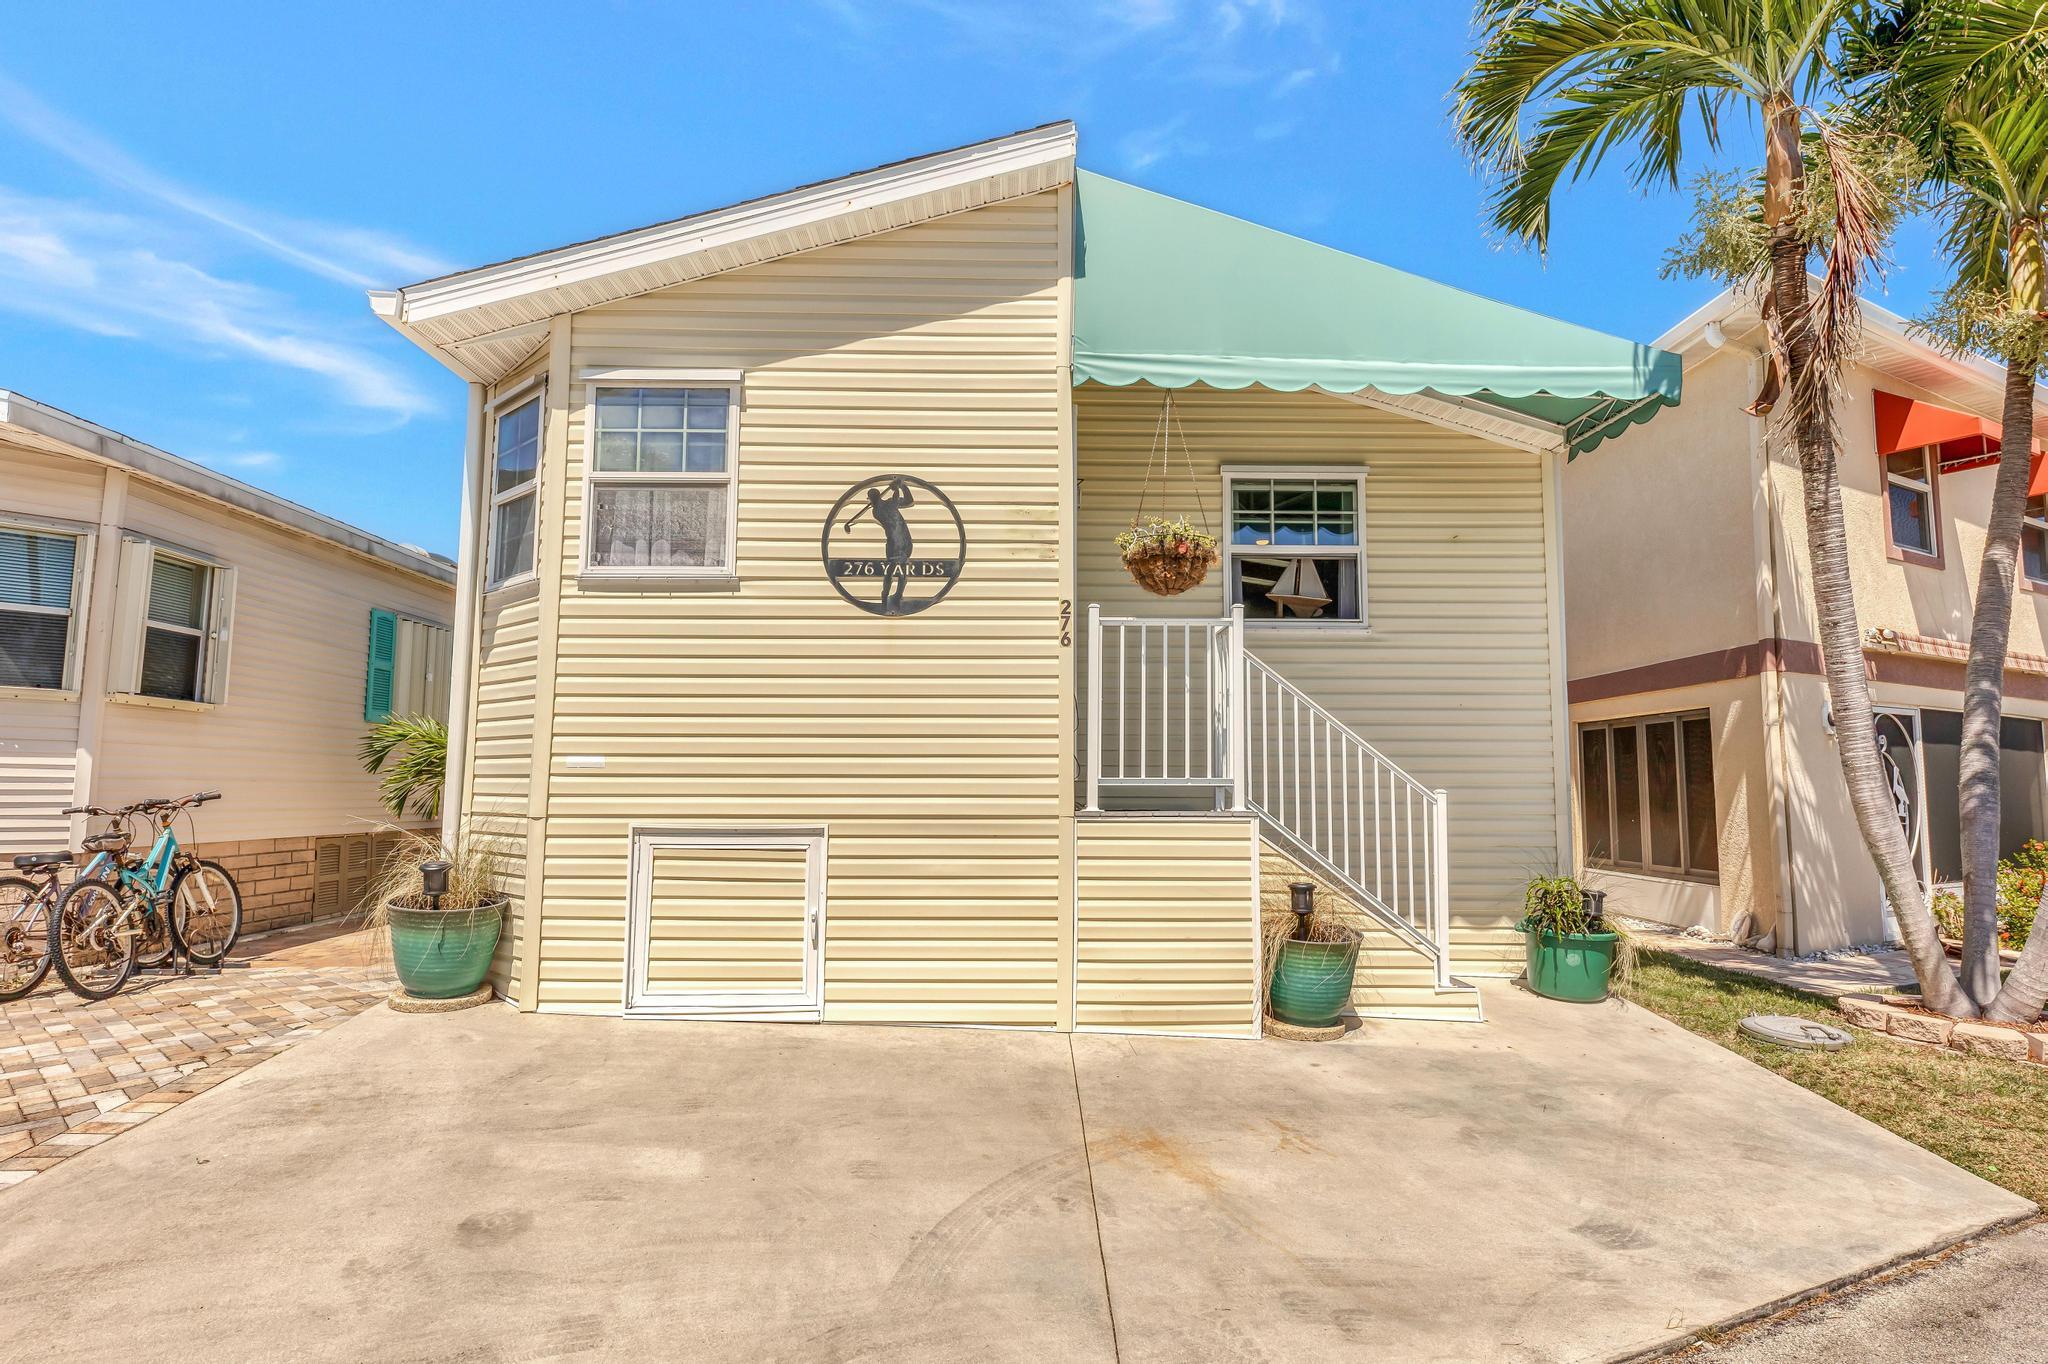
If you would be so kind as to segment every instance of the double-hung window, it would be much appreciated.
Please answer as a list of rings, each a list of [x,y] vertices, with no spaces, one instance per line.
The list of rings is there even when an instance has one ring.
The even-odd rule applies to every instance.
[[[1366,622],[1363,499],[1365,471],[1361,468],[1274,469],[1251,466],[1223,470],[1228,521],[1224,552],[1229,603],[1244,605],[1247,620],[1330,625],[1359,625]]]
[[[1712,723],[1707,713],[1695,713],[1582,724],[1579,728],[1581,814],[1588,863],[1666,876],[1712,878],[1718,873],[1718,828],[1715,811]]]
[[[230,633],[234,610],[235,570],[188,552],[166,547],[143,538],[128,538],[122,544],[116,596],[109,688],[114,694],[215,705],[226,700]]]
[[[539,459],[540,461],[542,399],[538,394],[494,414],[489,559],[486,587],[492,589],[535,573]]]
[[[2021,544],[2022,571],[2027,581],[2034,586],[2048,588],[2048,496],[2032,496],[2026,504],[2023,522]]]
[[[64,690],[75,686],[77,625],[84,572],[83,536],[17,525],[0,525],[0,687]]]
[[[592,448],[586,493],[585,570],[601,575],[723,578],[733,574],[737,438],[736,387],[729,383],[679,383],[658,386],[593,384],[590,425]]]
[[[201,690],[210,623],[211,568],[158,551],[152,558],[138,693],[166,699],[201,701]]]
[[[1921,561],[1938,561],[1941,552],[1936,516],[1936,466],[1934,450],[1929,446],[1914,450],[1900,451],[1884,457],[1888,538],[1893,557]]]

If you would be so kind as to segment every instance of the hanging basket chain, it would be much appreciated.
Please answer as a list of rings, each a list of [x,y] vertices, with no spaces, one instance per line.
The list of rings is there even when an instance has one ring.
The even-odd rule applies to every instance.
[[[1174,406],[1172,390],[1166,390],[1148,457],[1137,508],[1128,531],[1116,541],[1127,570],[1141,587],[1158,595],[1173,596],[1199,585],[1218,558],[1217,546],[1195,474],[1191,452]],[[1172,443],[1176,435],[1180,439],[1183,468],[1202,528],[1198,533],[1186,517],[1175,519],[1169,514],[1155,514],[1148,522],[1145,514],[1156,462],[1164,500],[1170,499]]]

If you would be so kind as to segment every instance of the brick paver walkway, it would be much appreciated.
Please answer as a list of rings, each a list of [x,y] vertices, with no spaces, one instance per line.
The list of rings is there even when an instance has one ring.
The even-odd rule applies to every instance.
[[[26,999],[0,1005],[0,1192],[138,1125],[291,1046],[338,1024],[384,998],[392,984],[387,967],[376,959],[369,934],[323,925],[251,938],[221,972],[203,971],[191,976],[140,971],[117,997],[92,1003],[70,994],[54,976]]]

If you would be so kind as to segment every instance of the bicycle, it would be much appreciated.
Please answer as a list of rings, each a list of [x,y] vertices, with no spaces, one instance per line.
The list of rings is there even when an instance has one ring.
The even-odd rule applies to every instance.
[[[81,875],[66,888],[49,917],[49,960],[71,992],[90,1000],[107,999],[124,985],[148,951],[155,965],[181,950],[190,963],[218,967],[239,937],[242,910],[239,890],[225,868],[182,851],[174,827],[180,813],[221,796],[215,790],[176,799],[153,798],[125,808],[121,833],[100,836],[112,861],[113,877]],[[140,859],[122,857],[128,842],[125,817],[145,813],[156,824],[156,837],[148,853]]]
[[[61,879],[62,869],[75,861],[72,852],[66,851],[17,855],[12,861],[17,875],[0,876],[0,1002],[10,1002],[29,995],[43,982],[50,968],[48,917],[68,884]],[[130,840],[124,829],[113,828],[84,840],[83,847],[90,856],[74,880],[89,877],[104,879],[118,864]],[[159,921],[145,937],[138,953],[138,967],[155,967],[169,958],[172,949],[167,928]],[[66,807],[62,814],[82,814],[126,821],[134,808],[105,809],[95,806]]]

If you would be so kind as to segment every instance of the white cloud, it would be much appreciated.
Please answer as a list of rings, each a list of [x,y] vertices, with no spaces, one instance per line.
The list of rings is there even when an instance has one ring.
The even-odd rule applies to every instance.
[[[278,452],[267,450],[250,450],[197,455],[198,462],[212,466],[251,471],[277,468],[285,462]]]
[[[1182,115],[1155,126],[1134,131],[1119,139],[1117,147],[1119,157],[1126,169],[1135,174],[1172,157],[1204,154],[1207,145],[1182,133],[1188,117]]]
[[[433,404],[406,377],[373,352],[334,338],[295,317],[287,301],[270,290],[220,276],[163,252],[177,237],[164,224],[67,202],[18,194],[0,185],[0,309],[36,316],[104,336],[135,338],[167,347],[239,356],[320,377],[348,404],[405,419],[431,410]]]
[[[26,88],[0,74],[0,117],[25,135],[111,185],[150,198],[244,238],[276,258],[320,276],[363,289],[445,273],[449,267],[437,257],[394,236],[371,229],[299,219],[261,211],[190,188],[139,163],[119,147],[43,103]]]

